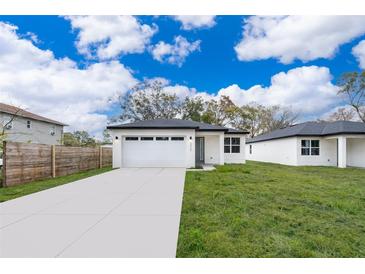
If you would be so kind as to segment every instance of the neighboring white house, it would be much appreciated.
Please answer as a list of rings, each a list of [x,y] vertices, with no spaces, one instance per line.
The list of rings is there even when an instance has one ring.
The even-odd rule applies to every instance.
[[[186,167],[188,168],[197,167],[207,164],[223,165],[225,163],[245,163],[245,137],[248,132],[208,124],[185,120],[175,119],[168,120],[160,119],[155,120],[150,120],[112,126],[107,127],[110,131],[113,141],[113,167]]]
[[[0,121],[1,125],[0,129],[4,128],[7,141],[36,143],[43,144],[62,144],[63,128],[66,125],[60,122],[53,120],[47,118],[7,104],[0,103]]]
[[[250,160],[283,164],[297,166],[303,166],[307,165],[316,166],[337,166],[343,168],[348,166],[359,167],[365,167],[365,123],[344,121],[337,121],[335,122],[307,122],[276,130],[247,140],[246,145],[246,158]]]

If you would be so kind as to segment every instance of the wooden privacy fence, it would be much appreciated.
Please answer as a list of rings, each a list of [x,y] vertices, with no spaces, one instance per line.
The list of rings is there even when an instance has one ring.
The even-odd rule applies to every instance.
[[[99,147],[72,147],[57,145],[52,145],[34,144],[10,142],[4,142],[3,153],[3,178],[2,182],[3,186],[10,186],[22,184],[36,180],[44,179],[66,175],[88,170],[96,169],[112,165],[112,149]]]

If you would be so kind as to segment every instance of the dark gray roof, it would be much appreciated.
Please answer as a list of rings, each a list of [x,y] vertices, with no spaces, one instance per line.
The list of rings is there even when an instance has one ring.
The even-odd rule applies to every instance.
[[[139,121],[136,122],[117,125],[111,125],[106,128],[109,129],[194,129],[198,131],[223,131],[230,134],[246,134],[249,132],[238,130],[216,125],[187,120],[177,119],[157,119],[153,120],[149,120]]]
[[[291,126],[281,129],[275,130],[266,134],[260,135],[253,138],[247,140],[246,143],[253,143],[257,142],[283,138],[297,136],[325,136],[341,134],[365,134],[365,123],[360,122],[340,121],[334,122],[307,122]]]

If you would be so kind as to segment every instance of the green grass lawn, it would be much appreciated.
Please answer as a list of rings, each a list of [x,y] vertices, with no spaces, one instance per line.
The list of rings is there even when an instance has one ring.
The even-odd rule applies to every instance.
[[[56,178],[38,181],[32,182],[25,184],[17,186],[8,187],[2,188],[0,186],[0,202],[2,202],[22,196],[54,187],[92,176],[112,170],[112,168],[110,167],[105,168],[87,171],[65,176],[58,177]]]
[[[329,167],[294,167],[254,162],[248,162],[244,165],[232,165],[218,166],[215,171],[205,172],[187,172],[177,252],[177,257],[365,257],[365,169],[341,169]]]

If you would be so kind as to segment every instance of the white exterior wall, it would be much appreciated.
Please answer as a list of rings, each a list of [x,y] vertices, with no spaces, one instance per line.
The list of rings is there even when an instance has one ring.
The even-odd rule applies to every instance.
[[[297,152],[298,158],[297,162],[299,166],[337,166],[337,139],[328,139],[321,137],[312,136],[304,137],[297,137]],[[301,140],[319,140],[320,144],[320,155],[301,155]]]
[[[220,162],[219,140],[219,136],[217,135],[213,136],[205,136],[205,163],[208,164],[219,164]]]
[[[123,143],[122,141],[124,136],[184,136],[186,144],[186,160],[187,158],[186,167],[189,168],[195,166],[195,130],[191,129],[154,129],[156,130],[150,129],[109,129],[113,140],[113,168],[118,168],[122,167],[122,157]],[[115,138],[118,137],[118,140]]]
[[[205,153],[204,152],[205,162],[207,164],[224,164],[224,148],[223,144],[224,140],[224,136],[225,136],[223,132],[198,132],[200,131],[196,132],[196,137],[204,137]]]
[[[359,167],[365,167],[365,138],[350,138],[348,139],[347,140],[347,164],[348,166]]]
[[[285,138],[281,139],[258,142],[249,144],[246,144],[246,159],[256,161],[276,163],[288,165],[297,165],[297,146],[298,142],[296,137],[292,137],[290,138]],[[252,144],[252,154],[249,153],[249,148]]]
[[[7,141],[29,143],[46,144],[53,145],[57,145],[61,144],[62,140],[63,132],[63,126],[50,123],[17,116],[13,120],[11,129],[5,130],[6,135],[7,133],[6,139]],[[8,114],[4,113],[0,113],[0,123],[4,124],[10,120],[12,116]],[[31,121],[31,128],[27,128],[27,121]],[[51,135],[51,130],[54,130],[55,134]]]
[[[234,134],[228,135],[230,134],[225,134],[224,137],[235,137],[235,138],[239,137],[240,139],[240,153],[224,153],[224,161],[225,163],[244,164],[246,160],[245,144],[246,137],[243,135]]]

